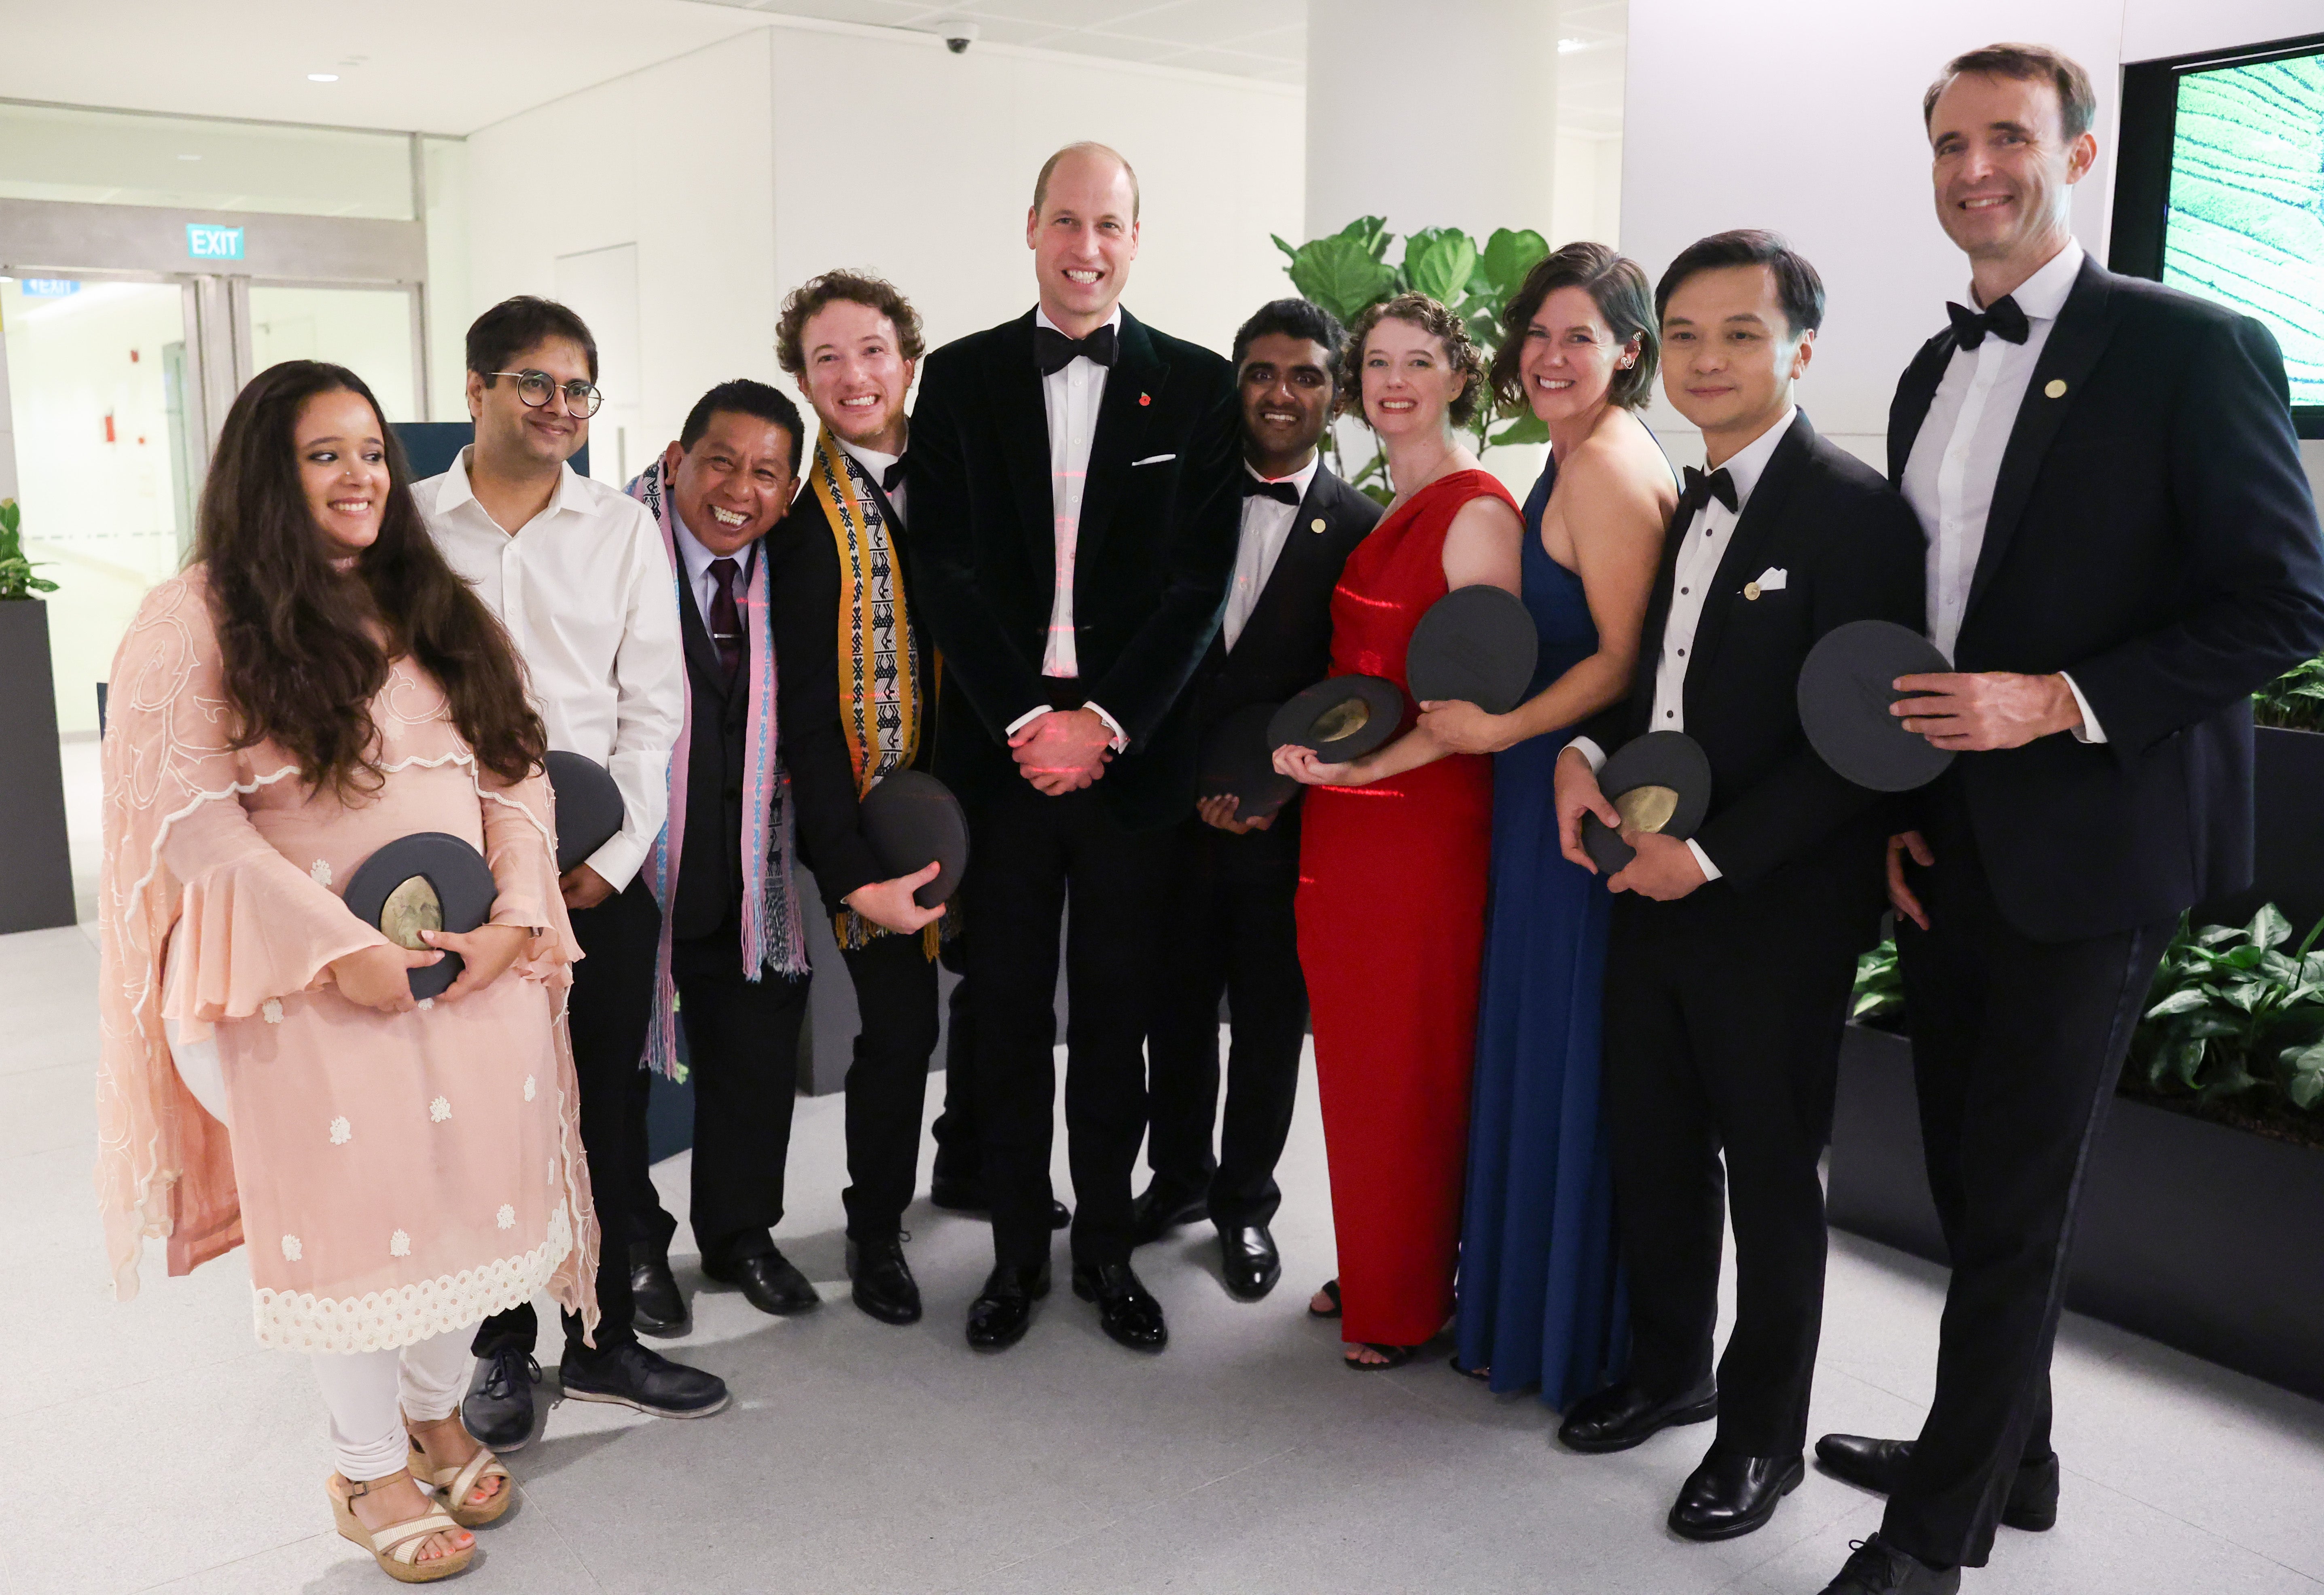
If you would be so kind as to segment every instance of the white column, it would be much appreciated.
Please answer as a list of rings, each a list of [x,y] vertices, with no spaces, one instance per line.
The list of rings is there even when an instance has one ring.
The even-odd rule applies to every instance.
[[[1460,226],[1480,243],[1499,226],[1549,231],[1556,154],[1557,4],[1548,0],[1308,0],[1305,219],[1308,237],[1329,235],[1361,215],[1383,215],[1397,235],[1429,226]]]

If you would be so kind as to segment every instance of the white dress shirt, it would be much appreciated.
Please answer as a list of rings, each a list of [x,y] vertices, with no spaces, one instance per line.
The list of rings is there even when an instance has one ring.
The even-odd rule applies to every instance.
[[[738,569],[733,589],[738,606],[747,586],[760,539],[755,539],[736,556],[718,556],[699,542],[671,503],[676,542],[690,589],[706,628],[719,585],[710,572],[710,565],[720,557],[733,558]]]
[[[586,862],[617,891],[632,880],[665,822],[668,763],[682,724],[686,689],[677,599],[659,533],[642,504],[566,466],[549,505],[512,535],[497,525],[473,494],[465,447],[450,472],[414,484],[414,496],[438,549],[506,627],[523,662],[550,747],[586,756],[608,769],[624,799],[623,828]]]
[[[1673,591],[1657,665],[1649,730],[1682,732],[1685,730],[1684,684],[1702,614],[1735,529],[1768,461],[1794,423],[1797,409],[1790,406],[1766,430],[1723,463],[1736,494],[1736,508],[1730,511],[1718,497],[1708,498],[1685,526],[1673,529],[1680,541],[1675,558]],[[1685,843],[1708,880],[1719,880],[1721,872],[1697,842],[1690,838]],[[1605,753],[1585,736],[1568,744],[1580,749],[1596,770],[1603,765]]]
[[[862,467],[874,484],[881,484],[886,472],[900,461],[903,456],[882,453],[853,444],[835,434],[838,446]],[[906,519],[908,514],[906,500],[907,489],[905,481],[900,476],[893,488],[881,487],[899,521]]]
[[[1979,558],[2002,460],[2037,364],[2078,277],[2085,254],[2079,243],[2070,240],[2063,249],[2009,295],[2026,317],[2029,334],[2022,346],[1988,335],[1975,350],[1955,348],[1914,444],[1902,483],[1904,494],[1920,520],[1926,539],[1927,633],[1949,660],[1952,658]],[[2084,721],[2074,733],[2084,742],[2103,742],[2105,737],[2080,688],[2067,677]]]
[[[1222,618],[1222,641],[1227,650],[1232,650],[1269,579],[1297,517],[1298,503],[1286,504],[1269,495],[1253,494],[1242,498],[1237,558]],[[1285,482],[1304,500],[1319,467],[1321,456],[1313,454],[1305,466],[1284,478],[1266,478],[1246,463],[1245,469],[1255,480]]]

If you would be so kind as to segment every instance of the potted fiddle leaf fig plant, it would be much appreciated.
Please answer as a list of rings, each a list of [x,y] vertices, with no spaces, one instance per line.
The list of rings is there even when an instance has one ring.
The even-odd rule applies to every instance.
[[[0,679],[9,689],[0,696],[0,934],[70,925],[76,918],[68,850],[48,610],[39,595],[56,590],[56,583],[39,576],[22,546],[22,510],[14,499],[0,500]]]

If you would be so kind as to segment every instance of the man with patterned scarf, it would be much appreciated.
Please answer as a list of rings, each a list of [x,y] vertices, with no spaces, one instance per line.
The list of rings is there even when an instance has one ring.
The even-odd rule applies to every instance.
[[[901,1217],[914,1193],[926,1078],[938,1035],[936,954],[954,922],[914,903],[912,893],[936,868],[890,880],[860,831],[858,800],[887,772],[929,763],[937,664],[908,598],[903,543],[904,403],[922,347],[918,317],[893,286],[869,275],[837,271],[814,279],[788,297],[778,325],[778,359],[814,407],[821,424],[796,510],[768,539],[778,650],[787,665],[782,702],[787,767],[794,781],[802,849],[825,900],[857,999],[862,1021],[845,1084],[848,1263],[855,1305],[877,1320],[904,1325],[920,1318],[921,1297],[902,1250]]]

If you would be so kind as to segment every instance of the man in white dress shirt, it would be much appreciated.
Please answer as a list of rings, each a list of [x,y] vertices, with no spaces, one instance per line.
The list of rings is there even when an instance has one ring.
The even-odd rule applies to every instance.
[[[567,462],[584,444],[597,404],[595,346],[583,320],[561,304],[524,296],[490,309],[467,331],[467,399],[476,437],[447,474],[415,484],[414,497],[440,550],[507,627],[526,669],[552,748],[579,754],[606,767],[623,797],[622,829],[560,881],[584,959],[576,965],[567,1011],[580,1093],[579,1115],[602,1240],[596,1287],[601,1317],[592,1349],[576,1317],[566,1314],[561,1382],[567,1397],[623,1404],[660,1416],[706,1416],[729,1400],[724,1381],[644,1350],[633,1331],[628,1245],[643,1198],[633,1172],[644,1166],[644,1046],[652,1002],[660,913],[639,871],[665,824],[668,761],[679,728],[685,688],[675,588],[657,529],[636,501],[574,472]],[[475,1342],[479,1367],[462,1412],[472,1434],[497,1452],[523,1445],[533,1434],[536,1323],[530,1304],[486,1320]]]

